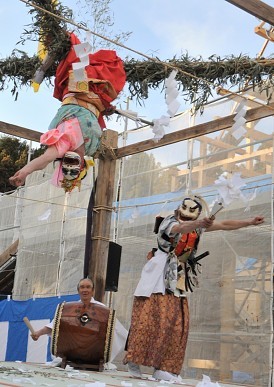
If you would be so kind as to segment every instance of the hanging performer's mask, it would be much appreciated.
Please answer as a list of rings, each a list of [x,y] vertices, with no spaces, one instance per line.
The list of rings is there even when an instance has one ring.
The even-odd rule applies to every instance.
[[[202,210],[202,205],[200,202],[198,197],[194,196],[193,198],[188,197],[183,200],[181,205],[176,210],[178,218],[185,221],[190,220],[196,220],[199,216]]]
[[[82,161],[80,156],[78,153],[69,151],[70,152],[66,152],[62,160],[62,172],[64,176],[64,178],[68,180],[72,180],[76,179],[79,175],[81,171],[81,167]]]
[[[70,152],[66,152],[61,162],[61,167],[63,176],[63,180],[60,180],[61,187],[67,192],[71,192],[77,186],[79,191],[80,191],[81,184],[81,180],[84,179],[87,174],[87,170],[90,165],[94,165],[93,161],[86,161],[84,158],[83,161],[78,153],[69,151]]]

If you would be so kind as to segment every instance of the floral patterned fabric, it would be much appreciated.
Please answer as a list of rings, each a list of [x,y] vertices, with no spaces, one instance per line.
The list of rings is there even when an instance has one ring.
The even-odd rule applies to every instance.
[[[49,126],[49,131],[41,136],[40,143],[46,145],[55,145],[58,151],[59,157],[62,157],[68,151],[73,151],[79,147],[83,142],[85,146],[85,155],[92,157],[99,147],[102,134],[102,131],[98,123],[96,116],[91,112],[89,110],[77,105],[70,104],[61,106]]]
[[[189,315],[188,302],[185,297],[176,297],[172,294],[152,294],[149,298],[145,297],[135,297],[133,307],[131,324],[127,347],[127,354],[124,361],[126,363],[130,361],[140,365],[148,366],[173,373],[180,374],[184,359],[189,329]]]
[[[165,270],[165,276],[164,278],[166,290],[170,292],[174,293],[175,296],[180,296],[181,292],[177,289],[178,275],[178,260],[176,255],[172,252],[168,255],[168,257]]]

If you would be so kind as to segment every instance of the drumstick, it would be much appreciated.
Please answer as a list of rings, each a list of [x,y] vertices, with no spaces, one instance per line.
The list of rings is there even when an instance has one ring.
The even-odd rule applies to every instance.
[[[29,329],[32,334],[36,333],[35,332],[35,331],[28,318],[26,317],[24,317],[23,320]]]

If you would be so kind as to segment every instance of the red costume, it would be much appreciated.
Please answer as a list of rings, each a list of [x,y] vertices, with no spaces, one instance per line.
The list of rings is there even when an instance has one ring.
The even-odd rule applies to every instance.
[[[89,80],[89,91],[95,93],[96,97],[92,99],[92,102],[100,112],[98,119],[100,125],[103,129],[105,125],[102,115],[105,109],[111,108],[110,102],[114,100],[125,85],[126,79],[126,74],[124,69],[122,60],[117,56],[115,51],[111,50],[100,50],[93,54],[89,54],[89,65],[85,67],[86,72]],[[70,92],[68,87],[70,70],[72,70],[72,63],[80,62],[79,58],[77,57],[73,46],[81,43],[79,39],[72,33],[70,34],[71,48],[67,55],[59,64],[56,71],[55,86],[53,96],[63,102],[63,97]],[[86,100],[84,93],[77,93],[82,100]]]

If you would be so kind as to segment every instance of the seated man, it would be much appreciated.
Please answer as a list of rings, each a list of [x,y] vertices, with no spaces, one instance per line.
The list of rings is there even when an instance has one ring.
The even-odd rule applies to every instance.
[[[105,369],[115,369],[116,367],[111,363],[119,353],[123,351],[125,346],[126,341],[128,332],[123,326],[117,318],[115,324],[113,339],[110,357],[110,362],[106,363],[104,366]],[[92,303],[105,306],[102,302],[97,301],[93,298],[94,290],[94,285],[91,279],[85,278],[79,281],[77,288],[80,298],[79,302],[85,305],[83,306],[88,306]],[[38,341],[39,337],[46,334],[51,335],[54,323],[54,321],[46,325],[39,330],[34,332],[31,336],[34,341]],[[59,362],[55,357],[53,364],[57,366],[62,362],[62,358]]]

